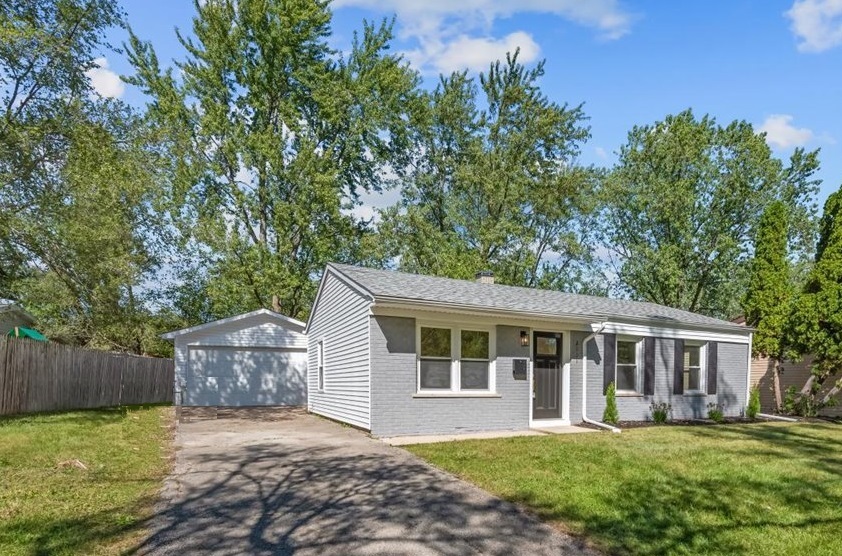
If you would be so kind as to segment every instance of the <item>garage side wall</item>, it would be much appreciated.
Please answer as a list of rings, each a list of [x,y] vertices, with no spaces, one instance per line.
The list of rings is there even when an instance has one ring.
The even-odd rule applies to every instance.
[[[365,429],[370,430],[369,308],[370,300],[334,274],[328,273],[325,277],[308,328],[308,409],[312,412]],[[323,344],[324,364],[324,388],[319,390],[318,367],[318,342]]]

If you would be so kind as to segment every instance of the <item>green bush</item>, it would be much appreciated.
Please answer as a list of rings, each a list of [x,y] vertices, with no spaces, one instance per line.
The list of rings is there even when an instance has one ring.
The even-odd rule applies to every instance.
[[[602,420],[603,422],[615,425],[619,423],[619,418],[616,400],[616,393],[615,384],[611,382],[608,387],[606,395],[606,406],[604,411]]]
[[[761,408],[760,401],[760,395],[758,387],[754,386],[751,390],[749,400],[746,412],[747,418],[754,420],[760,412]]]
[[[708,404],[708,418],[717,423],[720,423],[724,421],[724,413],[722,407],[718,403],[712,402]]]
[[[669,403],[662,402],[660,403],[652,403],[650,406],[650,410],[652,414],[653,421],[657,424],[665,424],[669,419],[669,415],[672,409]]]

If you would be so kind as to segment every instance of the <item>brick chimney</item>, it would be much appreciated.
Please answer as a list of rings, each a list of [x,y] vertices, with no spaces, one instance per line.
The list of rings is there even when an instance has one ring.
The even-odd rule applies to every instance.
[[[482,270],[484,271],[476,272],[475,279],[477,283],[490,284],[494,284],[494,275],[492,271],[488,270]]]

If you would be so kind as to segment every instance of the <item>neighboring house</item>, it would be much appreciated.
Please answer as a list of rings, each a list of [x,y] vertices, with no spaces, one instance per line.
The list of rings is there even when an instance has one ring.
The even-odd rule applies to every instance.
[[[521,429],[601,419],[605,404],[605,388],[615,381],[620,420],[650,420],[652,402],[670,402],[674,419],[706,417],[709,403],[719,403],[729,417],[743,414],[748,392],[751,330],[732,323],[654,304],[492,284],[493,276],[483,272],[475,282],[332,264],[325,269],[305,332],[308,339],[308,408],[312,412],[371,431],[374,436],[449,433],[464,431]]]
[[[6,336],[17,327],[30,328],[35,322],[35,318],[24,310],[18,305],[10,300],[0,299],[0,337]]]
[[[161,337],[175,341],[175,404],[190,406],[263,406],[268,405],[303,406],[307,399],[306,376],[306,339],[303,333],[304,323],[266,309],[259,310],[165,334]]]
[[[751,369],[751,381],[753,386],[757,386],[760,394],[761,406],[764,412],[773,414],[776,410],[773,379],[774,379],[774,368],[772,360],[766,357],[761,356],[753,359]],[[808,356],[799,361],[784,360],[780,377],[780,386],[783,399],[788,388],[795,387],[798,392],[803,388],[811,374],[812,357]],[[820,415],[842,417],[842,405],[837,405],[821,410]],[[841,396],[837,396],[837,404],[842,404]]]

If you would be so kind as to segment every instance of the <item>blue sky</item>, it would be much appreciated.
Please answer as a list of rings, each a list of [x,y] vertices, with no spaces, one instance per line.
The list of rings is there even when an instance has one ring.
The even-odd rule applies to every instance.
[[[541,85],[552,101],[583,104],[592,129],[592,138],[584,147],[581,162],[608,166],[633,125],[650,123],[689,107],[699,115],[710,113],[722,124],[741,118],[768,132],[767,139],[777,155],[786,158],[796,146],[821,149],[821,202],[842,183],[842,0],[722,0],[674,2],[631,0],[339,0],[334,3],[334,46],[344,48],[363,19],[397,16],[395,46],[424,74],[425,84],[434,87],[439,72],[465,68],[477,71],[518,45],[522,50],[522,61],[533,63],[546,58],[546,75]],[[129,23],[139,36],[152,42],[162,62],[183,56],[173,29],[189,31],[194,6],[185,0],[123,0]],[[108,96],[120,96],[132,104],[142,104],[144,99],[138,92],[115,82],[115,75],[132,72],[122,55],[109,53],[101,70],[92,73],[95,86]],[[370,205],[388,204],[396,196],[392,193],[383,198],[371,196],[365,200]],[[110,39],[118,43],[125,39],[125,33],[116,29]]]

